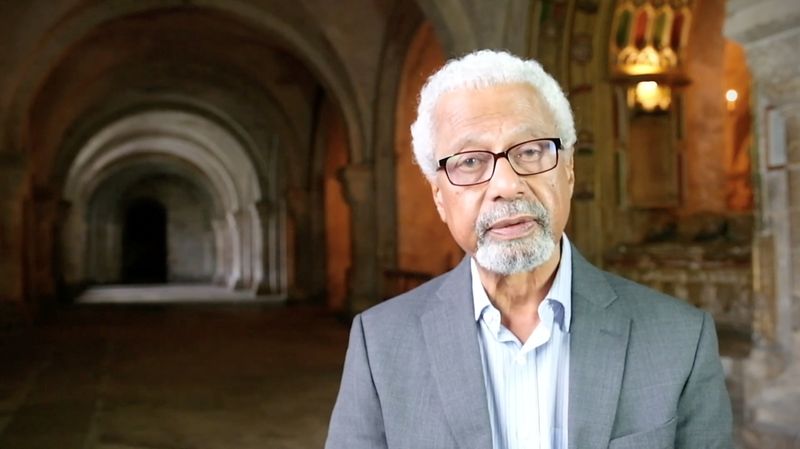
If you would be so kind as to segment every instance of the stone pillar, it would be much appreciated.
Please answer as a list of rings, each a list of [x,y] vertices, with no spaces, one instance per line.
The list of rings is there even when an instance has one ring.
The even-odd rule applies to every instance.
[[[377,235],[374,198],[375,197],[374,174],[370,166],[362,164],[354,164],[346,167],[340,172],[340,180],[352,213],[352,264],[348,282],[348,298],[349,308],[352,313],[357,313],[379,302],[377,260],[375,248]]]
[[[215,264],[213,278],[213,284],[226,285],[229,271],[230,273],[230,242],[227,236],[227,225],[225,219],[212,219],[211,224],[214,236],[215,253]]]
[[[92,284],[97,283],[109,283],[120,282],[122,277],[122,226],[114,220],[114,216],[106,211],[100,212],[95,208],[91,213],[88,219],[88,237],[86,247],[87,258],[86,262],[85,280]]]
[[[275,203],[275,207],[269,215],[270,219],[266,226],[268,233],[268,238],[267,243],[272,245],[270,252],[269,260],[270,268],[268,272],[268,276],[275,291],[285,295],[288,291],[289,285],[289,273],[291,268],[289,267],[288,234],[288,215],[286,202],[282,200]]]
[[[104,262],[101,258],[103,253],[102,249],[106,234],[106,228],[97,222],[98,221],[94,216],[90,216],[88,226],[90,238],[87,243],[87,280],[91,283],[98,283],[103,281],[102,276],[102,269]]]
[[[235,222],[239,237],[239,245],[238,243],[240,274],[238,287],[247,289],[251,287],[253,279],[252,260],[251,254],[253,250],[252,231],[252,222],[249,207],[242,207],[235,212]]]
[[[55,249],[57,244],[56,235],[56,222],[60,214],[60,202],[57,195],[48,190],[34,189],[32,193],[25,201],[25,218],[26,234],[31,237],[24,240],[27,265],[27,292],[30,299],[38,304],[52,303],[55,299],[56,293],[55,270],[56,254]]]
[[[108,237],[107,246],[108,250],[107,255],[107,265],[109,272],[110,282],[117,283],[121,281],[123,268],[122,266],[123,248],[122,241],[123,239],[122,234],[123,224],[119,222],[117,218],[115,218],[107,223],[108,230],[107,237]]]
[[[258,274],[255,279],[254,292],[259,295],[274,294],[286,294],[286,239],[284,214],[282,205],[262,200],[257,202],[252,206],[254,211],[254,225],[258,224],[258,230],[254,232],[258,237],[255,243],[255,257],[258,257]]]
[[[300,187],[290,187],[287,193],[288,200],[286,205],[293,220],[293,259],[291,263],[293,267],[293,281],[290,286],[289,297],[296,299],[320,299],[324,293],[326,280],[325,276],[324,239],[324,205],[320,195]]]
[[[122,238],[121,226],[116,222],[109,220],[110,221],[96,223],[96,231],[99,231],[97,235],[91,237],[95,242],[96,262],[95,271],[95,281],[99,283],[113,283],[120,282],[122,277],[122,247],[121,242]]]
[[[229,289],[238,289],[242,287],[241,246],[241,241],[237,224],[236,211],[230,211],[226,213],[226,232],[228,241],[228,245],[230,257],[230,263],[226,283]]]
[[[758,140],[756,169],[761,184],[758,188],[760,196],[757,225],[756,248],[758,257],[754,258],[757,300],[756,309],[757,321],[754,325],[758,340],[765,346],[775,345],[782,350],[790,350],[792,343],[792,329],[800,323],[792,323],[792,290],[800,291],[800,266],[792,258],[792,250],[800,249],[800,180],[800,95],[797,87],[800,83],[800,56],[797,51],[800,46],[800,3],[794,0],[768,0],[761,2],[731,0],[728,4],[728,16],[724,31],[727,36],[743,45],[753,77],[755,96],[754,105]]]
[[[0,299],[0,327],[9,324],[13,324],[24,320],[26,309],[24,301],[23,274],[23,212],[21,200],[25,171],[22,161],[0,152],[0,210]]]
[[[800,426],[800,385],[796,381],[800,375],[800,325],[797,314],[800,289],[800,56],[800,3],[795,0],[728,0],[725,35],[743,45],[753,75],[755,132],[758,137],[755,162],[758,202],[753,264],[755,293],[754,316],[754,346],[744,368],[744,397],[746,422],[741,431],[745,448],[768,447],[795,447],[797,431]]]
[[[256,294],[269,294],[269,289],[268,281],[265,272],[268,266],[266,255],[268,249],[265,244],[267,235],[264,225],[267,218],[268,206],[262,201],[252,203],[250,207],[251,214],[252,240],[253,248],[252,252],[253,274],[253,280],[251,290]]]
[[[61,214],[64,218],[59,234],[60,244],[60,267],[62,279],[68,288],[75,287],[86,281],[85,265],[86,249],[86,223],[84,219],[85,212],[82,205],[63,201]]]

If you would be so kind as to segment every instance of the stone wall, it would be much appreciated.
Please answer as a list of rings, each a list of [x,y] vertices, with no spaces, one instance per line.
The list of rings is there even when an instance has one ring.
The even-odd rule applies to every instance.
[[[755,95],[752,103],[757,140],[756,159],[758,217],[754,245],[754,349],[743,367],[743,392],[745,399],[743,437],[746,447],[795,447],[800,438],[800,383],[800,324],[797,320],[800,278],[800,90],[800,57],[797,51],[800,46],[800,3],[792,0],[771,0],[760,2],[730,0],[724,33],[744,47],[752,73]]]
[[[664,243],[645,245],[622,245],[606,256],[607,267],[623,276],[684,300],[711,313],[718,327],[748,338],[752,331],[753,311],[751,254],[749,243],[738,244],[722,243],[703,245],[688,243]]]
[[[7,156],[6,158],[0,157],[0,208],[0,270],[0,302],[8,302],[21,303],[23,286],[22,278],[23,266],[23,243],[20,237],[23,225],[22,218],[22,199],[25,175],[24,167],[21,160]],[[10,306],[8,310],[14,309],[18,306]]]
[[[208,203],[205,195],[194,186],[182,179],[173,177],[158,177],[144,180],[141,185],[133,185],[119,205],[123,213],[127,203],[139,198],[147,198],[161,202],[165,207],[167,215],[167,279],[169,283],[199,282],[211,283],[213,274],[215,258],[213,232],[211,228],[212,211],[199,206]]]

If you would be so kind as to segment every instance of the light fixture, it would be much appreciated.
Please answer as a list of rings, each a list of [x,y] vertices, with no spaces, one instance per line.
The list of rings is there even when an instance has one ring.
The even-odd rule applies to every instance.
[[[651,80],[652,81],[641,81],[628,88],[628,104],[630,108],[642,110],[646,112],[653,112],[657,110],[664,111],[668,110],[671,102],[671,91],[670,87]]]
[[[736,103],[738,99],[738,92],[734,89],[728,89],[725,94],[725,96],[727,103],[727,107],[728,111],[734,111],[736,108]]]

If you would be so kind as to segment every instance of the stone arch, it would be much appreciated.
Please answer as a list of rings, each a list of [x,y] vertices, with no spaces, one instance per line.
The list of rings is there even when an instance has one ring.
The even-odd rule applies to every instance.
[[[81,259],[87,240],[87,229],[81,226],[82,221],[91,214],[92,199],[108,180],[146,164],[151,167],[171,167],[167,171],[201,186],[210,197],[208,208],[213,217],[207,228],[213,229],[216,256],[214,280],[223,280],[229,287],[263,291],[279,292],[285,290],[285,276],[266,272],[282,271],[286,264],[282,247],[283,200],[274,189],[266,196],[258,182],[259,177],[245,148],[227,129],[203,116],[179,110],[152,110],[133,113],[105,126],[87,140],[72,162],[64,185],[62,197],[66,204],[67,216],[63,242],[63,253],[73,266],[64,268],[71,276],[70,282],[80,283],[86,280],[86,271]],[[278,167],[273,167],[273,178],[279,173]]]
[[[355,126],[359,135],[369,134],[369,127],[347,122],[347,114],[325,80],[319,80],[317,71],[312,74],[283,47],[278,48],[271,36],[257,34],[250,28],[248,37],[266,48],[276,64],[285,64],[284,79],[261,80],[257,69],[248,70],[249,66],[226,66],[226,70],[210,71],[195,67],[158,66],[154,74],[160,77],[155,83],[136,83],[137,77],[147,77],[149,67],[139,68],[136,62],[141,60],[125,58],[131,54],[117,59],[123,63],[104,72],[82,75],[74,69],[91,65],[91,60],[72,59],[75,54],[80,55],[110,27],[147,21],[148,15],[131,18],[130,14],[97,21],[95,25],[105,29],[98,31],[88,27],[87,32],[72,37],[72,47],[64,45],[64,59],[49,74],[29,110],[30,128],[44,129],[54,123],[57,132],[39,132],[29,148],[35,160],[31,185],[44,186],[58,193],[68,166],[83,143],[93,137],[96,130],[137,111],[172,108],[196,113],[218,123],[240,140],[254,163],[264,200],[244,207],[247,209],[238,220],[237,226],[256,222],[271,223],[266,229],[282,229],[292,241],[268,250],[267,259],[250,263],[254,268],[262,265],[264,272],[253,276],[264,280],[255,288],[260,292],[287,292],[292,276],[303,279],[303,287],[309,285],[309,271],[319,272],[289,250],[305,245],[316,249],[323,238],[316,234],[311,236],[303,231],[317,228],[315,216],[297,211],[314,211],[315,207],[287,208],[286,198],[318,204],[321,198],[307,186],[316,181],[308,177],[314,174],[306,166],[312,142],[306,142],[306,98],[300,95],[280,97],[281,81],[288,79],[287,76],[297,76],[291,80],[295,89],[318,89],[345,119],[348,160],[369,159],[370,155],[355,156],[350,137]],[[59,92],[59,89],[75,94],[74,79],[100,79],[99,87],[90,84],[91,93],[80,92],[79,103],[62,100],[71,96]],[[255,247],[271,247],[268,243],[284,237],[284,232],[253,233],[250,237]],[[230,25],[231,17],[212,16],[205,9],[185,8],[208,21],[226,20]],[[38,208],[37,215],[53,214],[51,202]],[[208,63],[225,65],[227,59],[212,55]],[[49,277],[43,273],[37,276],[36,285]],[[293,104],[304,104],[291,116]],[[232,225],[228,222],[216,226],[224,230]],[[371,167],[371,160],[362,161],[364,167]],[[321,259],[308,256],[316,265]],[[286,226],[300,225],[290,231]],[[316,59],[327,63],[323,56]],[[67,79],[50,83],[52,79]],[[126,86],[118,91],[115,86]],[[263,33],[263,27],[255,31]]]
[[[89,179],[75,202],[64,201],[67,217],[62,238],[62,252],[65,262],[61,271],[68,286],[86,283],[115,283],[121,281],[120,273],[123,247],[122,230],[124,226],[123,213],[129,203],[138,199],[156,200],[169,207],[168,213],[180,216],[179,222],[184,222],[181,230],[170,239],[170,246],[184,246],[194,240],[205,254],[196,255],[191,262],[187,257],[173,258],[172,269],[179,275],[169,277],[171,281],[202,280],[211,281],[211,273],[220,284],[226,279],[218,277],[220,271],[224,272],[231,262],[219,263],[226,250],[224,243],[213,248],[212,223],[215,217],[225,217],[222,201],[208,178],[189,161],[165,154],[153,153],[135,155],[116,161]],[[177,264],[185,266],[196,262],[203,270],[187,270],[195,274],[188,279],[175,269]],[[211,259],[215,253],[219,256],[215,265]],[[205,271],[207,276],[197,275]],[[186,229],[187,220],[190,230]]]
[[[227,134],[230,141],[247,153],[236,156],[241,160],[249,159],[256,173],[257,187],[263,196],[276,196],[283,188],[282,179],[273,175],[274,165],[281,162],[276,150],[279,144],[288,162],[292,162],[292,158],[301,144],[296,133],[290,126],[290,119],[272,97],[248,106],[246,110],[238,112],[239,116],[233,116],[225,109],[230,104],[212,104],[206,99],[189,97],[184,93],[175,92],[168,95],[160,94],[141,97],[117,97],[105,98],[102,104],[93,107],[76,117],[65,134],[50,161],[39,165],[34,176],[48,181],[58,190],[64,189],[75,160],[90,140],[97,138],[98,129],[114,134],[111,124],[118,124],[124,119],[157,111],[182,113],[188,117],[196,118],[197,126],[201,127],[210,122],[219,134]],[[258,123],[245,126],[240,121],[242,114],[260,117]],[[173,137],[174,131],[165,131],[165,138]],[[261,131],[261,136],[255,136],[254,131]],[[232,98],[228,102],[233,102],[241,98]]]
[[[64,187],[64,198],[71,200],[81,194],[82,186],[91,185],[90,181],[96,177],[98,172],[112,165],[117,160],[141,153],[152,151],[191,161],[212,181],[229,208],[238,208],[244,203],[259,200],[261,195],[256,172],[246,152],[238,140],[222,127],[204,117],[182,111],[161,111],[155,110],[131,114],[106,126],[85,143],[71,164]]]
[[[478,47],[477,34],[463,3],[457,0],[415,0],[427,19],[432,23],[448,56],[455,56],[472,50]]]
[[[158,4],[127,1],[116,3],[114,8],[101,8],[85,3],[75,8],[50,28],[42,42],[13,76],[18,82],[8,109],[0,113],[0,142],[5,143],[4,147],[20,151],[28,147],[29,109],[41,86],[67,53],[93,29],[103,24],[129,16],[153,11],[186,8],[183,0],[160,0]],[[279,16],[267,10],[243,1],[228,1],[222,2],[208,1],[198,6],[202,9],[231,16],[236,20],[252,25],[266,34],[274,37],[311,69],[330,93],[344,116],[350,144],[351,159],[356,162],[368,161],[370,149],[365,144],[367,126],[363,125],[364,105],[359,105],[356,99],[355,90],[337,53],[321,33],[303,33],[301,24],[303,20],[302,14]]]

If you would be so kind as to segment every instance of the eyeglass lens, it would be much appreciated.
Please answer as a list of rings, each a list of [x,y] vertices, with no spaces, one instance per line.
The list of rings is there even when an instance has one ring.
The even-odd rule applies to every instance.
[[[471,151],[459,153],[448,158],[445,165],[445,169],[450,182],[457,185],[471,185],[488,181],[493,176],[497,159],[504,157],[508,160],[513,170],[520,175],[531,175],[551,170],[557,163],[557,149],[555,143],[549,140],[537,140],[520,144],[511,148],[505,152],[496,154],[488,151]]]

